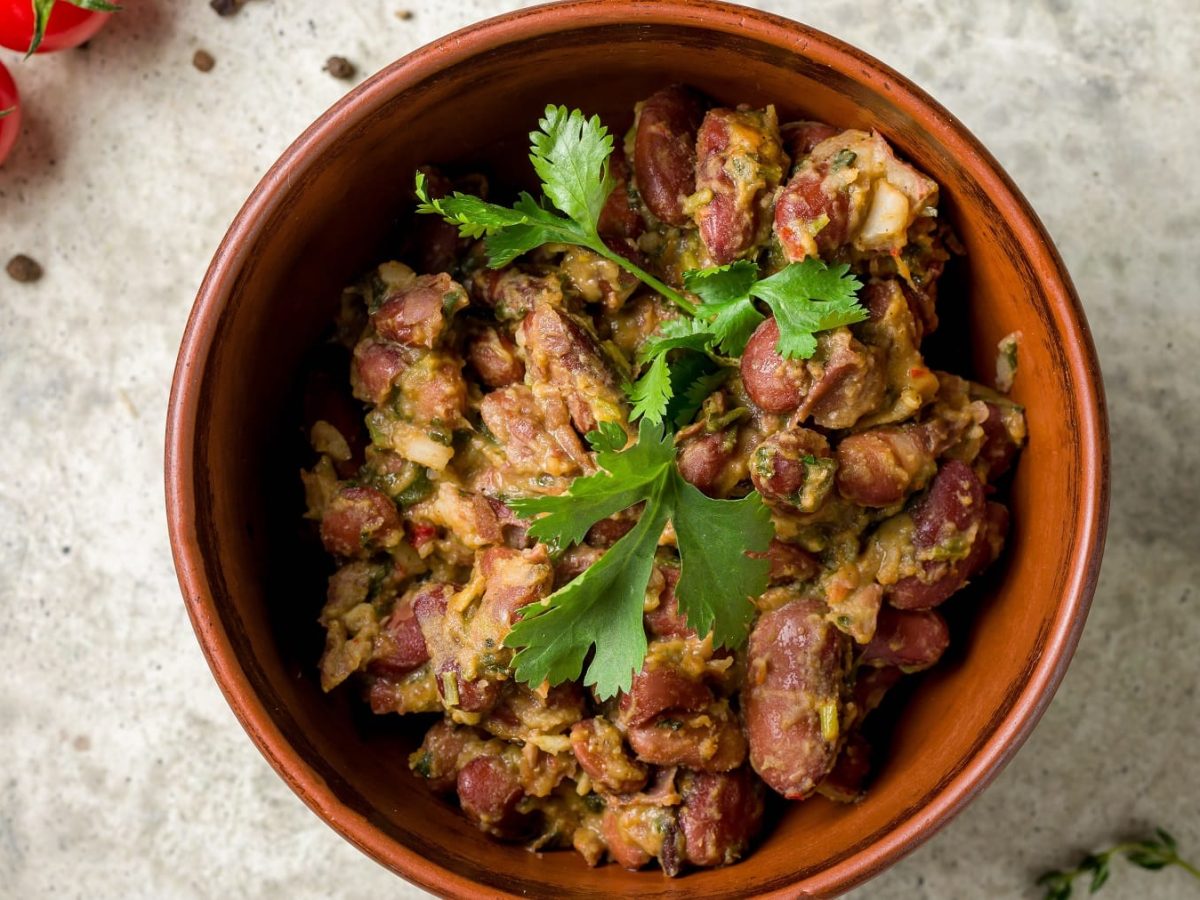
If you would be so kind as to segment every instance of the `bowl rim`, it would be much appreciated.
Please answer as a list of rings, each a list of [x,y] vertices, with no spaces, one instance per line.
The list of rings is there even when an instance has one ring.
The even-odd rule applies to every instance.
[[[615,24],[684,24],[788,48],[888,96],[891,103],[925,125],[990,194],[1016,234],[1068,339],[1061,350],[1079,393],[1072,399],[1079,414],[1082,488],[1074,525],[1080,549],[1071,560],[1066,595],[1041,653],[1013,705],[969,761],[927,803],[885,835],[833,865],[762,896],[839,893],[865,881],[920,846],[997,776],[1024,742],[1051,701],[1078,643],[1100,572],[1109,505],[1108,427],[1101,372],[1088,325],[1064,264],[1036,214],[997,161],[953,115],[904,76],[860,50],[807,25],[771,13],[714,0],[567,0],[514,11],[469,25],[406,54],[350,91],[311,124],[267,171],[235,217],[204,276],[182,338],[168,405],[164,465],[168,528],[176,570],[190,620],[219,687],[244,729],[270,764],[302,801],[352,844],[383,865],[424,888],[444,896],[479,897],[484,887],[410,850],[341,802],[327,783],[286,740],[251,685],[220,622],[197,539],[194,461],[200,396],[209,355],[237,275],[298,170],[314,164],[340,136],[403,87],[421,81],[484,50],[530,37]],[[515,896],[488,889],[493,896]]]

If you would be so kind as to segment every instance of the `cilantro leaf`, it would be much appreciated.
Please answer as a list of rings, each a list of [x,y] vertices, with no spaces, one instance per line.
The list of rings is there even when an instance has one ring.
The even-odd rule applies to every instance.
[[[532,535],[563,546],[580,541],[593,524],[620,510],[643,503],[638,523],[586,571],[541,603],[522,608],[519,619],[505,639],[505,645],[517,649],[513,664],[517,679],[529,685],[578,679],[590,654],[584,680],[603,700],[629,688],[633,677],[643,664],[647,646],[641,612],[660,537],[668,521],[674,522],[681,561],[680,606],[689,625],[706,634],[711,630],[717,646],[735,646],[745,639],[754,609],[750,599],[767,589],[769,567],[765,560],[748,557],[746,551],[764,552],[772,535],[771,516],[756,493],[737,501],[711,500],[683,479],[675,465],[672,435],[643,417],[636,445],[624,450],[615,426],[590,436],[601,472],[575,480],[564,495],[510,501],[508,505],[525,518],[544,512],[529,528]]]
[[[740,356],[754,330],[765,318],[754,306],[750,296],[758,276],[758,267],[753,261],[741,260],[724,266],[701,270],[692,270],[684,274],[685,288],[700,297],[703,302],[696,314],[714,336],[713,341],[727,356]]]
[[[600,213],[615,184],[608,162],[613,150],[613,138],[596,115],[588,120],[580,110],[568,111],[565,106],[551,106],[546,107],[544,119],[539,120],[540,131],[530,133],[531,147],[530,159],[541,180],[545,194],[558,209],[585,229],[589,236],[595,236]]]
[[[703,636],[712,630],[715,645],[736,646],[746,638],[756,610],[751,598],[763,592],[768,581],[769,563],[766,558],[752,559],[743,556],[747,549],[764,554],[775,532],[769,512],[756,491],[741,500],[714,500],[681,478],[677,478],[675,510],[672,516],[681,557],[681,576],[676,590],[680,609],[690,626]],[[737,565],[730,565],[729,560],[738,560]]]
[[[668,407],[667,417],[678,428],[682,428],[691,422],[709,395],[723,384],[732,373],[732,368],[725,366],[717,366],[710,359],[696,355],[691,355],[672,369],[672,383],[674,395]],[[692,369],[688,365],[689,361],[695,361],[701,364]]]
[[[629,389],[629,396],[633,404],[630,414],[631,419],[642,417],[655,424],[661,424],[666,413],[673,394],[671,371],[668,367],[666,356],[661,354],[656,356],[647,370]]]
[[[778,351],[786,357],[810,358],[816,349],[815,333],[866,320],[868,311],[857,302],[857,292],[863,284],[850,273],[847,264],[830,267],[811,257],[799,263],[793,263],[774,275],[757,282],[752,291],[753,295],[767,303],[774,313],[780,332]]]

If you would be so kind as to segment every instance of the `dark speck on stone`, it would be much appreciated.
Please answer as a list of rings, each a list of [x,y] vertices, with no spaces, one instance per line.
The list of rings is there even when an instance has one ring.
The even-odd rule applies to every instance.
[[[68,545],[64,545],[61,549],[62,555],[69,555],[71,552],[71,547]]]
[[[210,5],[213,10],[220,16],[225,17],[235,15],[239,10],[246,0],[211,0]]]
[[[415,14],[412,10],[404,9],[396,12],[396,17],[402,21],[408,21],[413,19]]]
[[[201,72],[207,73],[212,70],[215,64],[215,60],[210,52],[200,49],[195,52],[192,62],[194,67]]]
[[[30,283],[38,281],[43,276],[43,269],[39,263],[25,254],[18,254],[10,259],[6,267],[7,274],[14,280],[21,283]]]
[[[356,68],[350,61],[343,57],[339,56],[330,56],[323,69],[335,78],[344,80],[353,78],[356,72]]]

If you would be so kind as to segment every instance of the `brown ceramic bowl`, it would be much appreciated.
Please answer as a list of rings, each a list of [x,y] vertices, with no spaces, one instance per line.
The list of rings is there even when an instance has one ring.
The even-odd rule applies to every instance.
[[[1099,371],[1084,317],[1059,257],[1033,212],[991,156],[950,114],[899,74],[837,40],[780,17],[714,2],[584,0],[509,14],[451,35],[400,60],[350,93],[302,135],[263,179],[230,228],[206,275],[183,340],[171,398],[166,449],[166,485],[171,539],[186,606],[216,679],[254,742],[299,796],[346,838],[395,872],[435,892],[451,896],[732,897],[837,893],[865,880],[928,838],[991,780],[1026,738],[1059,685],[1082,628],[1099,569],[1107,509],[1107,433]],[[323,696],[316,677],[324,564],[300,525],[299,458],[288,454],[301,418],[293,402],[304,358],[329,325],[341,287],[382,256],[397,213],[409,202],[410,173],[422,162],[481,164],[498,173],[526,173],[525,136],[548,101],[598,112],[618,134],[629,124],[633,102],[672,80],[692,83],[723,102],[777,103],[782,115],[819,118],[841,126],[878,130],[942,187],[943,207],[969,251],[954,283],[943,290],[943,346],[969,348],[975,376],[990,379],[998,338],[1019,329],[1023,335],[1015,398],[1026,406],[1030,436],[1011,489],[1014,530],[1000,570],[955,603],[953,651],[901,703],[871,791],[858,806],[835,805],[821,799],[785,806],[752,855],[735,866],[666,879],[657,871],[632,873],[612,865],[591,871],[574,852],[536,855],[485,839],[450,805],[434,798],[406,770],[405,759],[425,724],[363,714],[350,690]]]

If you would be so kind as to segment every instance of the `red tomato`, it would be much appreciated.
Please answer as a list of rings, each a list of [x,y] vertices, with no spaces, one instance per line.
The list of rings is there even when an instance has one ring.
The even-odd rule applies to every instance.
[[[36,52],[48,52],[76,47],[93,37],[106,23],[111,14],[82,9],[64,0],[56,0],[52,8],[42,41]],[[0,0],[0,45],[23,52],[28,50],[33,37],[34,27],[33,0]]]
[[[15,83],[6,68],[0,63],[0,112],[11,108],[11,112],[0,119],[0,165],[2,165],[6,157],[14,144],[20,129],[20,118],[19,97]]]

